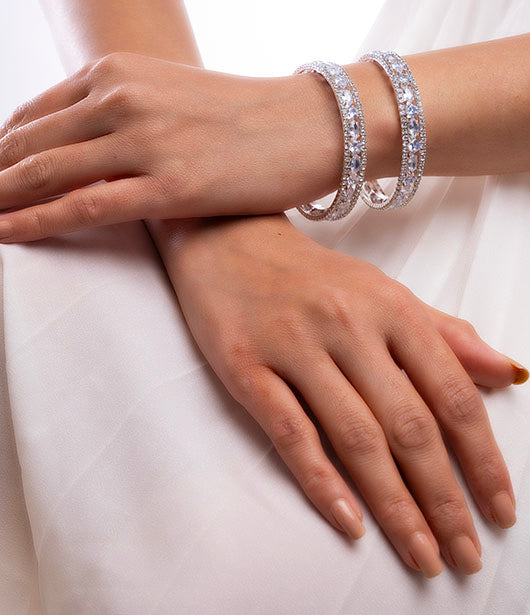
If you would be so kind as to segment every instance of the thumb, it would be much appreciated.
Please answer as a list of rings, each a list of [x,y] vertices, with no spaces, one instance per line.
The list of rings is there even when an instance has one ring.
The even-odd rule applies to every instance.
[[[513,384],[521,384],[527,381],[529,377],[529,371],[524,366],[493,348],[482,339],[469,321],[449,315],[424,303],[434,325],[453,351],[469,375],[476,384],[488,387],[503,388]]]

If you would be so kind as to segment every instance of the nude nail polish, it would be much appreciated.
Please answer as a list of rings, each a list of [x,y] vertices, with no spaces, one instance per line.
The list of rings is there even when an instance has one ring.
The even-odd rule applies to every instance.
[[[348,535],[356,539],[361,538],[365,532],[365,528],[361,521],[347,501],[342,498],[334,502],[331,507],[331,513],[336,522],[339,524]]]
[[[496,523],[502,528],[508,528],[514,525],[516,521],[515,509],[509,493],[503,490],[494,495],[490,500],[491,510]]]
[[[449,550],[459,570],[465,574],[472,574],[478,572],[482,567],[480,557],[471,539],[467,536],[458,536],[460,537],[453,538],[449,544]]]
[[[443,565],[441,560],[430,541],[424,533],[418,531],[411,535],[409,539],[408,548],[410,554],[421,570],[426,577],[431,578],[438,575],[443,569]]]

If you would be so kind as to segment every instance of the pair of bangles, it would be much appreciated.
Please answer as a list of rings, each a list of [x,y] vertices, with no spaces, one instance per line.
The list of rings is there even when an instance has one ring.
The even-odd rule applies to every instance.
[[[396,97],[400,116],[402,140],[402,154],[400,174],[392,194],[388,197],[377,180],[364,181],[367,153],[365,123],[358,92],[343,67],[331,62],[316,61],[300,65],[292,74],[312,72],[318,73],[324,77],[333,90],[341,115],[344,140],[344,161],[341,182],[332,203],[328,206],[323,206],[317,201],[296,207],[301,214],[310,220],[336,220],[344,217],[352,210],[359,197],[370,207],[381,210],[405,206],[414,196],[422,176],[426,152],[426,140],[424,115],[417,85],[405,60],[395,52],[375,51],[364,55],[358,60],[376,62],[390,78]]]

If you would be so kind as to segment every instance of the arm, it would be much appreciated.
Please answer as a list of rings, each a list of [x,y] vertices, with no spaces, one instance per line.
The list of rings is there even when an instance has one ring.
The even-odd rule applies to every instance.
[[[142,2],[134,1],[130,9],[132,16],[115,28],[120,7],[76,2],[47,6],[56,28],[71,24],[73,33],[84,32],[79,49],[70,35],[62,44],[71,68],[96,60],[99,56],[117,49],[163,56],[165,42],[179,40],[178,50],[167,54],[173,63],[133,53],[106,56],[104,61],[85,68],[16,112],[0,132],[0,207],[23,207],[3,217],[0,232],[8,242],[36,239],[89,226],[146,218],[181,218],[220,215],[274,213],[322,197],[337,188],[342,170],[342,139],[339,115],[329,86],[312,74],[260,79],[202,70],[182,63],[201,65],[193,39],[182,35],[182,27],[165,24],[160,34],[138,35],[138,24],[144,21]],[[515,61],[530,54],[530,34],[406,56],[420,88],[426,118],[427,148],[425,175],[466,175],[515,172],[530,169],[530,78],[523,62]],[[345,65],[359,91],[365,112],[368,148],[367,178],[397,176],[400,165],[400,132],[397,108],[388,77],[371,62]],[[173,17],[186,17],[183,5],[157,1],[149,9],[148,21]],[[42,205],[33,205],[37,199],[48,199],[67,194]],[[81,189],[101,179],[117,180]]]
[[[465,573],[475,572],[480,566],[477,551],[480,545],[466,501],[453,475],[441,437],[426,402],[444,423],[485,517],[505,527],[514,523],[513,493],[506,467],[495,443],[482,401],[473,383],[502,387],[514,382],[514,368],[508,358],[488,347],[467,323],[421,304],[408,290],[369,264],[325,249],[298,232],[283,215],[189,221],[158,221],[149,224],[165,263],[187,321],[201,349],[229,391],[259,421],[311,501],[333,526],[356,538],[362,535],[362,512],[345,481],[325,454],[315,429],[288,385],[295,385],[311,407],[392,543],[407,564],[431,577],[440,571],[438,544],[447,560]],[[140,2],[104,1],[102,11],[114,6],[113,18],[131,26],[130,38],[118,39],[125,48],[136,44],[143,25],[149,34],[169,26],[162,2],[156,3],[157,11],[142,13]],[[101,15],[103,35],[108,29],[109,14],[95,12],[81,35],[81,50],[71,41],[69,50],[79,56],[85,47],[96,54],[100,46],[96,15]],[[415,490],[416,502],[402,481],[389,447]],[[389,344],[417,389],[411,386],[389,354]],[[462,431],[457,417],[466,415],[476,428]],[[168,56],[173,57],[173,35],[165,41]],[[61,17],[65,32],[70,31],[67,15]],[[399,390],[400,407],[391,412],[396,396]],[[104,45],[101,52],[112,50],[112,43]],[[162,54],[160,36],[155,51]]]

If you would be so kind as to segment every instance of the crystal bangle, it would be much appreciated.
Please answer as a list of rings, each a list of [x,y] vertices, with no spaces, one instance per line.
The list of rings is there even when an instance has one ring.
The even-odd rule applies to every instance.
[[[342,122],[344,141],[344,150],[343,171],[340,185],[330,206],[322,207],[317,201],[296,207],[301,214],[310,220],[337,220],[347,215],[354,206],[361,192],[366,168],[366,136],[364,118],[358,94],[346,71],[340,65],[330,62],[315,61],[299,66],[293,74],[299,73],[316,72],[324,77],[333,90],[340,112]]]
[[[409,67],[403,58],[394,52],[388,51],[375,51],[364,55],[358,61],[371,61],[379,64],[389,77],[396,95],[400,118],[402,139],[402,156],[400,173],[393,194],[389,197],[383,190],[378,181],[374,180],[364,182],[361,197],[366,204],[375,209],[390,209],[404,206],[413,198],[421,179],[424,167],[426,152],[426,136],[423,110],[417,86]]]

